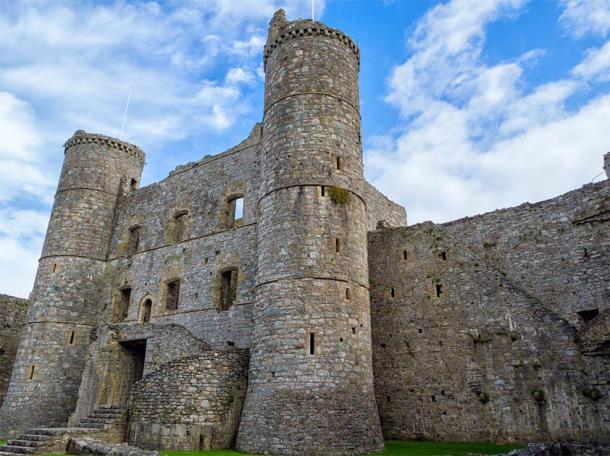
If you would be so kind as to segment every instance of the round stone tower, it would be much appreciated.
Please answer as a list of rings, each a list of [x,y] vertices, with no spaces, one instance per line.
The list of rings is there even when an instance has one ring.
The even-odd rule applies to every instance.
[[[271,21],[264,57],[266,77],[261,166],[262,196],[259,202],[258,272],[253,310],[254,330],[252,340],[249,386],[237,440],[237,449],[253,453],[309,455],[351,455],[379,451],[383,445],[373,386],[371,336],[363,171],[361,151],[358,84],[359,50],[348,36],[321,23],[308,20],[287,21],[281,9]]]
[[[86,352],[101,304],[99,280],[102,275],[112,231],[115,207],[119,196],[136,188],[140,178],[145,154],[135,146],[109,137],[77,131],[65,144],[65,158],[33,290],[29,299],[28,322],[24,331],[15,363],[11,381],[0,416],[0,435],[39,425],[65,425],[75,406]]]

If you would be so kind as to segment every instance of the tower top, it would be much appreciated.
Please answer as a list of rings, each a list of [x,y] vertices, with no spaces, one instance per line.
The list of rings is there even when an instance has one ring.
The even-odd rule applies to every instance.
[[[264,50],[264,61],[265,67],[269,57],[275,49],[285,42],[299,37],[308,36],[324,36],[333,38],[345,44],[353,51],[357,58],[359,67],[360,61],[360,52],[358,47],[351,37],[337,29],[334,29],[318,21],[314,21],[310,19],[299,19],[292,21],[287,20],[285,10],[279,9],[274,15],[270,21],[267,40]]]
[[[112,137],[99,134],[88,133],[83,130],[77,130],[71,138],[67,140],[64,145],[64,149],[67,150],[71,147],[80,144],[98,144],[124,151],[138,159],[141,164],[144,164],[145,154],[138,146]]]

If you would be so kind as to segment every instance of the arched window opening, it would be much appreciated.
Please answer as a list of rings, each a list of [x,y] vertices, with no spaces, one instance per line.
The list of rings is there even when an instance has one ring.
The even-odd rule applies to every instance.
[[[140,239],[140,232],[141,228],[138,226],[134,226],[129,229],[128,250],[128,255],[134,255],[138,251]]]
[[[166,283],[166,292],[165,299],[166,297],[165,307],[166,311],[173,311],[178,309],[180,292],[180,280],[176,280],[178,279]]]
[[[138,186],[138,182],[136,179],[132,178],[131,177],[130,184],[130,191],[134,191],[137,190]]]
[[[141,308],[141,324],[145,324],[149,323],[151,318],[152,302],[150,299],[147,299],[143,301]]]
[[[237,268],[231,268],[220,273],[220,295],[218,308],[223,311],[227,310],[235,304],[237,296],[239,272]]]

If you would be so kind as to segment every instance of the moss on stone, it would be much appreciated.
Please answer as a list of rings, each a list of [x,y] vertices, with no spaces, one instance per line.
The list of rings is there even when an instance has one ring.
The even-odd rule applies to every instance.
[[[351,196],[350,192],[342,188],[331,186],[328,190],[330,196],[333,203],[339,205],[349,204],[351,200]]]

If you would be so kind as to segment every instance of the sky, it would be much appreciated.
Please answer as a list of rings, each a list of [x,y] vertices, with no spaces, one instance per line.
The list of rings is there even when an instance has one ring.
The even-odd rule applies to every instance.
[[[427,220],[443,222],[500,208],[547,199],[602,178],[602,157],[610,148],[610,0],[420,0],[315,0],[315,18],[350,35],[361,48],[360,91],[366,177],[389,197],[406,207],[410,225]],[[218,153],[240,142],[261,118],[264,81],[262,54],[269,19],[280,6],[286,9],[289,19],[311,16],[311,0],[192,0],[138,1],[0,0],[0,292],[27,298],[32,287],[63,158],[63,143],[78,129],[118,137],[128,92],[132,94],[123,139],[139,145],[147,154],[142,186],[159,181],[178,165]]]

